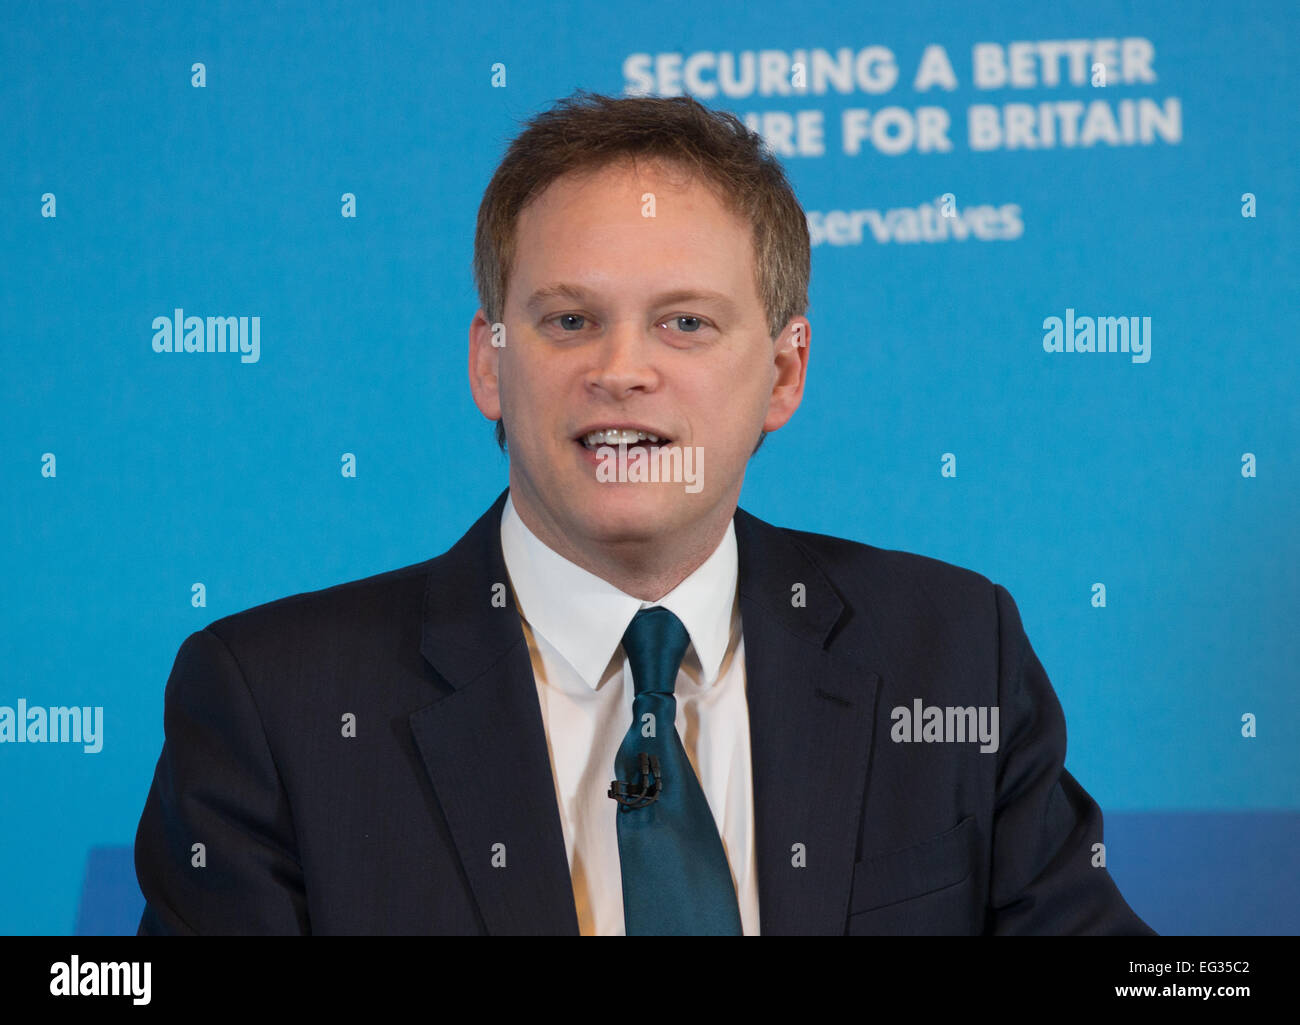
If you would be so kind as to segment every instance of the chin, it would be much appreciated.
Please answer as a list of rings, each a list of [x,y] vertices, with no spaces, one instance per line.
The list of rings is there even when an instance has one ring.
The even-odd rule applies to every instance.
[[[611,539],[618,538],[654,537],[680,524],[684,518],[683,499],[691,497],[680,493],[681,485],[668,485],[617,483],[602,483],[597,486],[593,500],[583,503],[577,513],[578,517],[587,523],[593,534]],[[675,488],[679,493],[675,495],[670,492]]]

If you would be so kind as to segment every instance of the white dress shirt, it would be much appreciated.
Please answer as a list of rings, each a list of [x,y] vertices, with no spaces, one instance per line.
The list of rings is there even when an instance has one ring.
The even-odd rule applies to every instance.
[[[738,559],[733,521],[711,556],[667,595],[652,603],[629,595],[551,550],[524,525],[508,495],[500,522],[503,554],[528,646],[543,718],[581,935],[625,935],[615,802],[607,796],[617,752],[632,722],[634,684],[621,639],[637,610],[662,605],[678,617],[691,637],[675,685],[676,727],[714,815],[735,884],[744,935],[758,935],[759,924],[750,745],[743,641],[737,589]]]

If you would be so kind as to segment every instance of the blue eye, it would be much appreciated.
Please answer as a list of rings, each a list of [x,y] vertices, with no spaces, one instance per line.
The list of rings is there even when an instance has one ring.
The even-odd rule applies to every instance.
[[[676,322],[678,329],[683,333],[697,333],[706,322],[701,317],[690,315],[676,315],[661,323],[671,323]],[[551,318],[551,323],[558,323],[566,333],[573,333],[585,327],[587,318],[580,314],[561,314]]]

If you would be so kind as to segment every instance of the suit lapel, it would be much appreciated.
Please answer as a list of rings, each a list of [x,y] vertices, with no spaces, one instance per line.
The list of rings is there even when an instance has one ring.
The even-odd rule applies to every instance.
[[[735,519],[750,731],[761,932],[766,935],[844,932],[873,735],[872,716],[880,679],[863,651],[850,646],[838,629],[852,616],[823,572],[786,533],[737,508]],[[545,733],[531,663],[501,553],[499,527],[505,491],[453,548],[433,562],[426,587],[421,653],[449,687],[447,695],[410,715],[410,726],[489,934],[578,934],[577,918]],[[795,604],[796,586],[801,584],[804,604]]]
[[[750,730],[761,933],[772,934],[842,934],[845,929],[873,734],[872,719],[880,678],[871,668],[866,652],[852,648],[837,629],[854,613],[844,605],[827,577],[786,533],[738,509],[735,515]]]
[[[576,911],[545,734],[532,668],[506,571],[498,527],[507,492],[503,491],[494,504],[452,549],[434,561],[426,587],[421,653],[452,689],[442,699],[410,715],[411,730],[451,832],[467,878],[489,934],[578,935]]]

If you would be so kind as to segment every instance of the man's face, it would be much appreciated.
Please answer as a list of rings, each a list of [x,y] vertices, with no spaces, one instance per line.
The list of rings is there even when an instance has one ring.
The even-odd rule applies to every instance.
[[[680,539],[684,531],[721,529],[738,502],[745,467],[762,430],[773,431],[788,421],[801,399],[807,355],[808,322],[797,317],[773,343],[757,288],[750,226],[724,208],[708,187],[677,169],[642,161],[568,176],[555,182],[521,214],[504,315],[505,344],[492,345],[492,328],[479,311],[471,327],[471,382],[477,407],[490,419],[503,418],[507,431],[512,499],[527,518],[579,548]],[[686,483],[611,482],[598,479],[597,454],[583,444],[583,436],[596,428],[637,426],[677,446],[695,448],[701,487],[688,492]],[[791,345],[799,326],[801,345]]]

